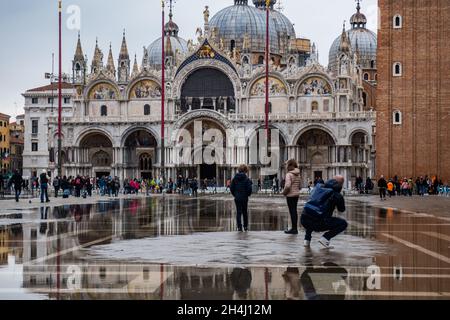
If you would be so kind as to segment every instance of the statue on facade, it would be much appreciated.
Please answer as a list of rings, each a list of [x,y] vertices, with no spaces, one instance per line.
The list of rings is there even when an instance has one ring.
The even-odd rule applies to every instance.
[[[210,15],[209,6],[205,6],[205,9],[203,13],[204,17],[204,21],[205,25],[208,25],[209,23],[209,19]]]

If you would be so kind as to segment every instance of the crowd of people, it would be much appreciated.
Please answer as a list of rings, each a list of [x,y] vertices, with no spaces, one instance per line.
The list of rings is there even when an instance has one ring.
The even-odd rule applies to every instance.
[[[412,197],[413,195],[422,196],[431,195],[450,196],[450,187],[448,182],[444,184],[442,180],[435,177],[422,176],[415,179],[411,178],[400,178],[397,176],[387,179],[382,175],[378,181],[377,185],[379,190],[379,195],[381,200],[386,200],[387,195],[391,198],[395,196],[407,196]]]

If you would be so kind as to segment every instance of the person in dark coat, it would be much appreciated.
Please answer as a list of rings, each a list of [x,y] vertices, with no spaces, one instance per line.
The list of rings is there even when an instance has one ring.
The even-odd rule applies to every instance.
[[[248,169],[247,165],[241,165],[238,170],[238,172],[234,178],[231,183],[230,189],[231,193],[234,197],[237,211],[237,224],[239,232],[248,231],[248,204],[249,198],[252,194],[252,184],[251,180],[247,177]],[[243,216],[244,223],[242,226],[242,217]]]
[[[386,200],[387,180],[386,182],[386,180],[383,175],[382,175],[378,181],[377,186],[378,184],[380,199],[382,200]]]
[[[41,203],[47,202],[47,203],[50,202],[48,195],[48,188],[49,178],[48,178],[46,170],[44,169],[41,174],[39,180],[40,187],[41,193]]]
[[[340,212],[345,212],[346,208],[345,205],[345,201],[341,193],[344,182],[344,177],[338,176],[333,179],[328,181],[323,187],[323,188],[332,190],[331,196],[327,199],[328,203],[327,207],[327,212],[324,212],[320,215],[312,215],[305,210],[303,212],[301,219],[301,223],[306,230],[304,246],[309,248],[313,232],[326,232],[318,242],[326,248],[332,248],[330,245],[330,240],[347,229],[348,224],[345,220],[337,217],[333,217],[333,214],[336,208]],[[310,202],[313,202],[316,192],[314,192],[311,197]]]
[[[12,185],[14,186],[15,194],[15,198],[16,202],[19,202],[19,198],[22,190],[23,180],[22,176],[21,176],[17,170],[15,170],[14,173],[9,182],[9,189]]]

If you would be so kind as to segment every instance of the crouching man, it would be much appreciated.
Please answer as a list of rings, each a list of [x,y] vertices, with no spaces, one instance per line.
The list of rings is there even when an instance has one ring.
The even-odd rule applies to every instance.
[[[340,176],[336,176],[334,179],[330,180],[323,185],[317,185],[310,199],[306,204],[301,217],[301,223],[306,230],[304,245],[309,248],[313,232],[327,232],[320,238],[319,243],[326,248],[333,248],[330,245],[330,240],[347,229],[348,224],[344,219],[333,217],[333,213],[336,208],[340,212],[345,212],[345,202],[341,193],[344,182],[344,177]]]

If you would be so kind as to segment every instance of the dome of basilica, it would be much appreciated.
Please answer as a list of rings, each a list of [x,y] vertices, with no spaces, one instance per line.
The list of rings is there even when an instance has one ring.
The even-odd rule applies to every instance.
[[[246,33],[250,41],[249,48],[251,52],[265,52],[266,26],[266,18],[265,11],[260,8],[265,8],[265,1],[263,6],[258,1],[254,1],[255,7],[248,5],[248,0],[235,0],[233,5],[222,10],[212,17],[209,23],[211,28],[217,28],[217,33],[218,37],[223,39],[226,48],[230,49],[234,46],[238,48],[242,48]],[[271,53],[279,53],[289,45],[289,39],[295,39],[296,35],[293,25],[286,16],[279,12],[271,9],[271,21],[269,25],[270,43]],[[272,0],[273,5],[276,1]]]
[[[366,28],[367,20],[366,16],[360,12],[360,6],[358,1],[357,11],[351,18],[350,20],[352,28],[347,31],[353,51],[358,51],[360,63],[363,69],[376,69],[377,51],[377,34]],[[337,58],[339,54],[342,34],[333,43],[330,49],[329,56],[329,68],[334,71],[337,67]]]
[[[174,55],[177,50],[180,54],[184,54],[188,53],[188,46],[187,41],[182,38],[178,36],[179,28],[177,24],[172,20],[172,15],[170,15],[169,22],[166,23],[165,28],[165,34],[166,38],[165,44],[165,48],[168,52],[170,49]],[[162,62],[162,41],[161,36],[151,44],[148,48],[149,66],[161,66]]]

